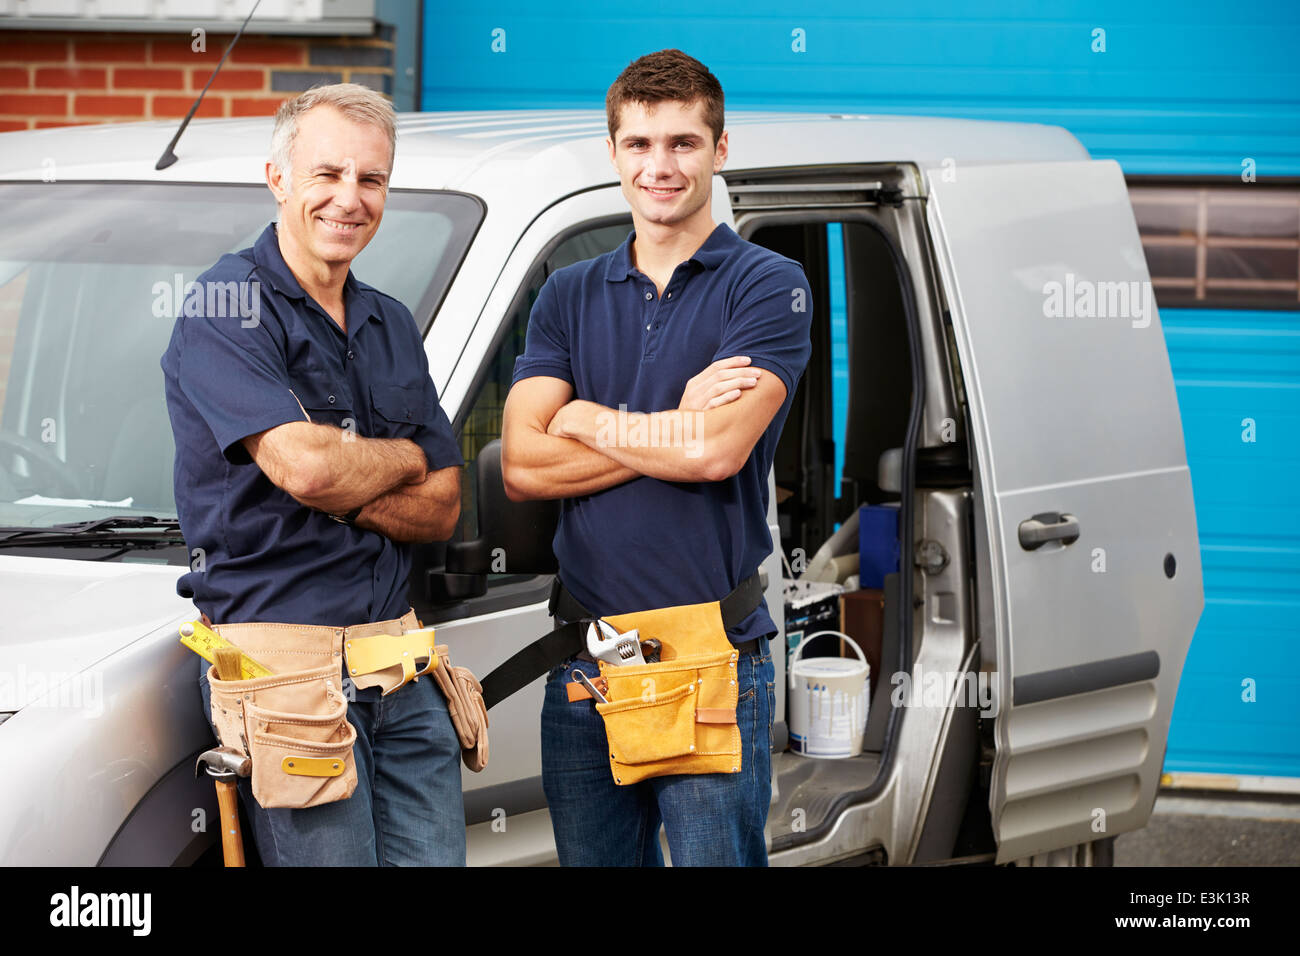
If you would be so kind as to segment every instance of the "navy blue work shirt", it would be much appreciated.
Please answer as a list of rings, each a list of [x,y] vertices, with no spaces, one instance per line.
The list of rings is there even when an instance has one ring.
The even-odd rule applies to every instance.
[[[407,580],[411,565],[410,545],[338,521],[303,505],[271,482],[248,454],[240,440],[283,423],[308,420],[349,430],[365,438],[410,439],[424,450],[430,471],[464,463],[431,379],[419,330],[405,305],[348,275],[344,287],[347,333],[301,288],[280,253],[275,225],[270,224],[251,248],[225,255],[196,281],[197,294],[188,295],[161,363],[176,448],[174,468],[175,499],[182,532],[193,556],[192,571],[179,578],[176,590],[217,623],[270,622],[346,626],[399,617],[408,611]],[[256,297],[242,283],[258,282]]]
[[[604,615],[720,600],[757,569],[773,548],[767,521],[769,474],[780,433],[810,354],[811,290],[799,263],[740,238],[727,224],[720,224],[690,258],[678,265],[660,297],[653,282],[632,265],[631,251],[636,232],[611,253],[557,270],[545,283],[531,309],[525,353],[516,360],[513,382],[532,376],[552,376],[572,384],[576,398],[635,413],[677,409],[687,381],[717,359],[747,355],[754,366],[780,376],[787,397],[738,474],[719,482],[672,482],[643,476],[597,493],[563,500],[554,546],[564,586],[593,614]],[[776,630],[765,603],[728,633],[735,644]],[[660,435],[661,442],[691,438]]]

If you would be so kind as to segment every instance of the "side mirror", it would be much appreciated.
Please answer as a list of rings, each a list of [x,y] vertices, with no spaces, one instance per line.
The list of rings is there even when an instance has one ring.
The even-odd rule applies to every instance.
[[[487,444],[476,459],[476,485],[479,535],[474,540],[447,544],[445,572],[430,574],[430,597],[439,602],[461,600],[486,593],[486,576],[490,573],[528,574],[551,574],[559,570],[552,548],[552,542],[558,522],[560,505],[558,500],[515,502],[506,497],[501,466],[501,443],[499,439]]]

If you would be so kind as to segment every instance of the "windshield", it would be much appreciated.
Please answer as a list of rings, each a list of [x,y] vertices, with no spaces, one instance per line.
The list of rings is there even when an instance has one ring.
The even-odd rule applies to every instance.
[[[172,476],[174,447],[159,360],[166,347],[187,285],[225,254],[250,247],[276,213],[272,197],[264,186],[95,183],[0,184],[0,196],[15,226],[0,237],[0,526],[37,527],[124,514],[176,518]],[[455,193],[393,191],[387,199],[383,221],[373,240],[353,264],[354,276],[407,304],[421,329],[427,328],[483,214],[475,198]]]

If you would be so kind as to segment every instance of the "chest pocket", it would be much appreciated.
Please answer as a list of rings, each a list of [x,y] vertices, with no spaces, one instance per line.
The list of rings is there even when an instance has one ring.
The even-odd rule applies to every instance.
[[[355,429],[354,406],[352,395],[345,382],[336,379],[325,369],[310,368],[299,370],[295,369],[291,374],[291,390],[314,423],[333,425],[337,427]]]
[[[370,394],[377,437],[408,437],[429,420],[428,391],[419,381],[405,385],[370,385]]]

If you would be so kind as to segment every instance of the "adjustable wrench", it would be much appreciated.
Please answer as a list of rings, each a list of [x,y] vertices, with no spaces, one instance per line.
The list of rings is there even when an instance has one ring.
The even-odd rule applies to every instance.
[[[621,634],[611,625],[604,621],[598,619],[590,625],[587,634],[587,651],[594,659],[614,665],[646,664],[641,649],[637,629],[633,629]]]

